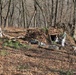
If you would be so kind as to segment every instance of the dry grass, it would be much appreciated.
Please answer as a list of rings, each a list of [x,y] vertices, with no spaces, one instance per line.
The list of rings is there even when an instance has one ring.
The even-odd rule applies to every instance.
[[[2,47],[0,49],[0,75],[60,75],[61,72],[71,69],[69,70],[76,70],[76,55],[74,55],[72,49],[69,47],[63,48],[60,50],[48,50],[40,48],[39,49],[37,45],[30,45],[33,46],[29,49],[15,49],[8,47],[4,47],[6,48]],[[1,44],[0,44],[1,47],[3,45]],[[24,44],[26,44],[25,41]],[[69,53],[69,57],[68,55]]]

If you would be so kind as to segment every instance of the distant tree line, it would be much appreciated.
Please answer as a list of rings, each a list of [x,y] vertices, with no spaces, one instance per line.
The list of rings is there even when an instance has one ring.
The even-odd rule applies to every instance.
[[[12,27],[10,26],[18,27],[22,27],[26,28],[33,27],[51,27],[49,26],[58,27],[62,27],[66,29],[71,34],[73,33],[76,26],[76,0],[0,0],[0,23],[1,27]]]

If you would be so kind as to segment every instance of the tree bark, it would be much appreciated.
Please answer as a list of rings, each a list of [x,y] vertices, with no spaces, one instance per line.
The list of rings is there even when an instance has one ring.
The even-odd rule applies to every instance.
[[[56,0],[55,12],[55,16],[54,23],[54,28],[56,25],[57,14],[58,4],[58,0]]]
[[[2,25],[2,0],[0,0],[0,25]]]
[[[24,0],[22,0],[22,7],[23,15],[23,19],[24,29],[25,27],[25,11],[24,4]]]
[[[4,27],[7,27],[6,24],[9,13],[10,12],[11,0],[9,0],[9,3],[7,12],[4,23]]]

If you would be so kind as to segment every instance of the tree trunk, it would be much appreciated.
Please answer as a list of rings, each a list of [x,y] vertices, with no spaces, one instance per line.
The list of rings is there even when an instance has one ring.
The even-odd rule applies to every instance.
[[[74,34],[75,42],[76,40],[76,0],[74,0],[74,23],[75,27]]]
[[[0,25],[2,25],[2,0],[0,0]]]
[[[51,12],[51,16],[50,21],[51,19],[51,27],[53,24],[52,23],[53,17],[53,13],[54,9],[53,4],[54,6],[54,1],[52,0]]]
[[[56,2],[55,13],[54,25],[55,28],[56,24],[57,14],[58,4],[58,0],[56,0]]]
[[[25,27],[25,11],[24,4],[24,0],[22,0],[22,7],[23,15],[23,19],[24,29]]]
[[[7,13],[5,18],[4,27],[7,27],[6,24],[9,13],[10,12],[11,0],[9,0],[9,3]]]

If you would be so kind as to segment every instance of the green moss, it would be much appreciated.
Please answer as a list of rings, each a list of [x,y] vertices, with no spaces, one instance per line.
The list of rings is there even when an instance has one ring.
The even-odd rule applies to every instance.
[[[41,27],[41,31],[42,31],[46,34],[48,34],[48,28],[46,27],[42,28]]]
[[[17,49],[22,48],[29,48],[29,46],[24,44],[19,43],[21,42],[10,40],[6,40],[5,42],[4,40],[3,47],[5,47],[5,46]]]

